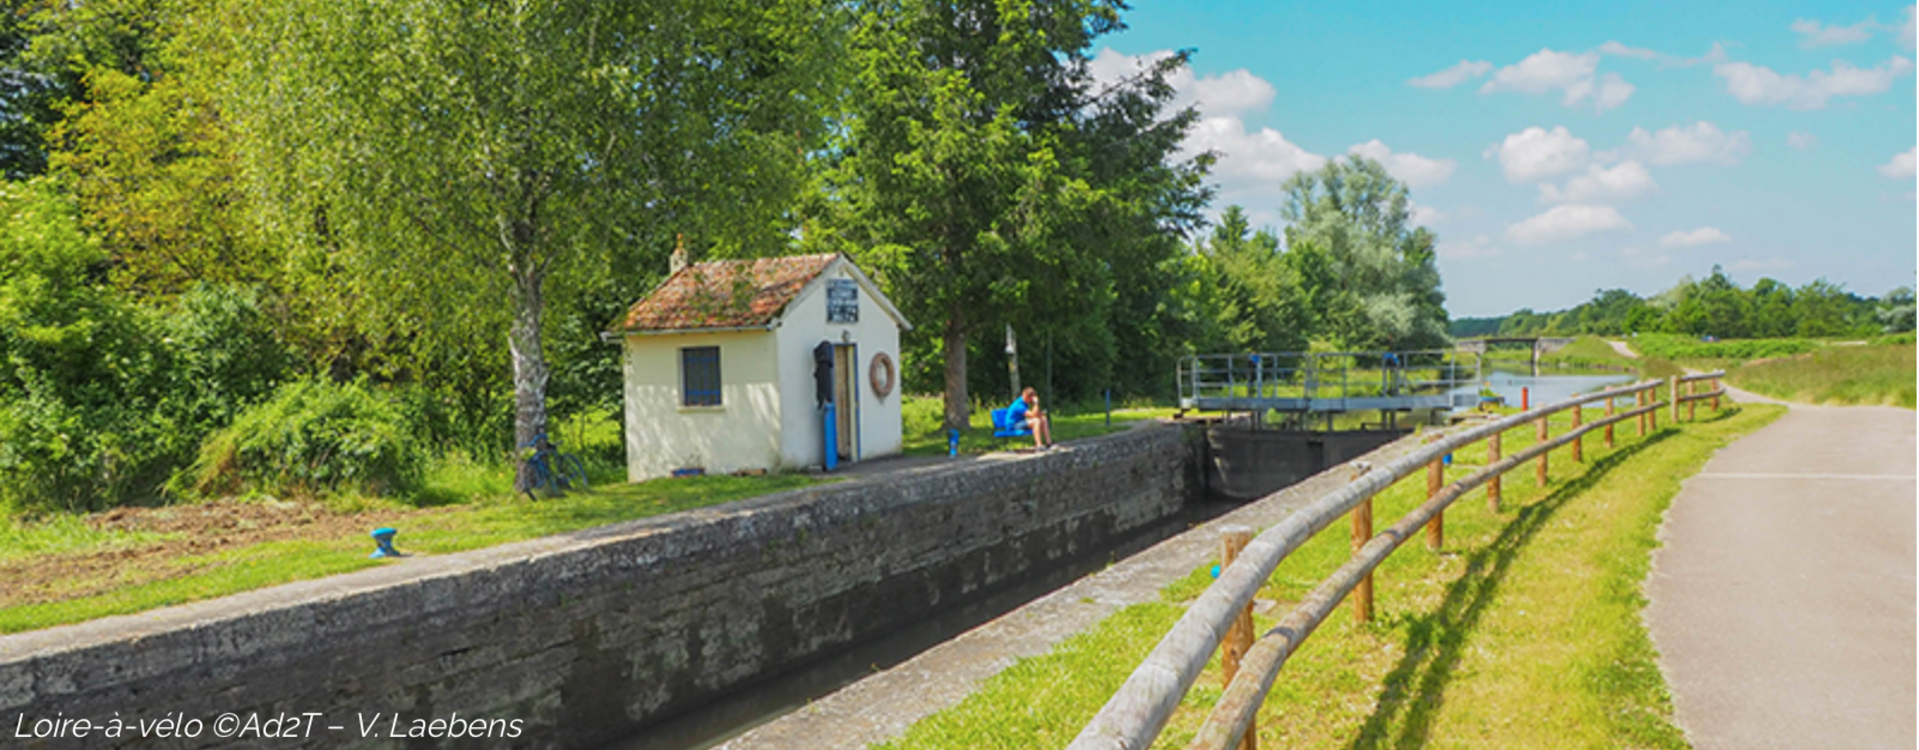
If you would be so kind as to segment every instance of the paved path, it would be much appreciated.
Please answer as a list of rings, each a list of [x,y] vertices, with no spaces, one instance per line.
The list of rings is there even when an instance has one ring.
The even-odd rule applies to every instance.
[[[1607,343],[1618,353],[1627,358],[1636,359],[1640,356],[1631,349],[1627,342],[1614,340],[1607,340]]]
[[[1823,748],[1915,748],[1915,427],[1915,412],[1898,408],[1792,406],[1787,416],[1719,452],[1700,473],[1687,481],[1667,516],[1649,580],[1647,621],[1674,696],[1677,719],[1697,749]],[[1735,400],[1768,400],[1734,389]]]

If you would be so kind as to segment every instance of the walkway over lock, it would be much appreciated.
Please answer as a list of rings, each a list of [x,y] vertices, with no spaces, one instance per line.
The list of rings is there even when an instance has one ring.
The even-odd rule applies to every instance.
[[[1183,357],[1177,365],[1180,408],[1200,411],[1317,414],[1367,410],[1394,411],[1471,408],[1478,404],[1477,385],[1482,379],[1481,357],[1478,353],[1456,350],[1426,350],[1398,352],[1298,352],[1201,355]]]

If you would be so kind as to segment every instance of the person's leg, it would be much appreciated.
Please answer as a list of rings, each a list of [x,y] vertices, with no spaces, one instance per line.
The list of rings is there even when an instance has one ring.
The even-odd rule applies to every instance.
[[[1033,435],[1036,448],[1043,448],[1045,445],[1044,431],[1042,418],[1038,416],[1029,416],[1026,421],[1029,432]]]
[[[1041,415],[1038,420],[1039,425],[1035,433],[1042,435],[1044,444],[1049,446],[1053,444],[1053,440],[1050,434],[1050,415]]]

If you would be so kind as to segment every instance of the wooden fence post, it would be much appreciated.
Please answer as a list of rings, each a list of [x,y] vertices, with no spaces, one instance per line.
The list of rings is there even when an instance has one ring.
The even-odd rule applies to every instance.
[[[1636,421],[1637,431],[1637,436],[1643,438],[1647,432],[1647,414],[1642,412],[1638,417]],[[1636,392],[1636,399],[1635,404],[1636,408],[1642,408],[1647,405],[1649,389]]]
[[[1573,461],[1577,463],[1583,463],[1583,435],[1574,438],[1571,444],[1571,456]],[[1582,425],[1583,417],[1583,404],[1574,407],[1571,411],[1571,428],[1576,431]]]
[[[1252,607],[1250,603],[1236,616],[1222,644],[1222,664],[1223,680],[1222,687],[1229,685],[1239,669],[1242,660],[1253,645],[1255,637]],[[1250,527],[1234,525],[1221,529],[1222,550],[1221,555],[1221,567],[1222,571],[1235,560],[1240,552],[1253,539],[1253,531]],[[1256,727],[1248,727],[1247,734],[1238,747],[1242,750],[1254,750],[1256,743]]]
[[[1671,413],[1671,417],[1674,427],[1678,426],[1680,422],[1680,402],[1679,381],[1677,376],[1669,376],[1668,390]]]
[[[1615,447],[1614,442],[1614,423],[1608,422],[1604,429],[1604,445],[1609,450]],[[1606,416],[1611,417],[1615,415],[1616,411],[1615,398],[1608,398],[1606,401]]]
[[[1444,534],[1444,511],[1442,510],[1433,516],[1426,526],[1427,546],[1436,552],[1443,548]],[[1429,463],[1427,473],[1427,498],[1431,499],[1437,495],[1444,483],[1444,466],[1441,458],[1436,458]]]
[[[1716,377],[1710,380],[1711,391],[1715,394],[1712,398],[1711,407],[1716,414],[1720,407],[1720,397],[1718,393],[1720,390],[1720,380]]]
[[[1487,482],[1487,496],[1490,513],[1496,514],[1500,512],[1501,492],[1501,475],[1493,475]],[[1497,463],[1501,458],[1501,433],[1496,432],[1488,438],[1488,466]]]
[[[1652,408],[1648,410],[1646,417],[1649,430],[1655,432],[1659,429],[1658,420],[1658,408]],[[1650,407],[1655,405],[1658,400],[1658,386],[1656,385],[1652,388],[1648,389],[1648,400],[1647,405]]]
[[[1696,421],[1696,410],[1697,400],[1689,400],[1686,402],[1687,408],[1687,422]],[[1702,381],[1689,381],[1686,390],[1689,397],[1699,392],[1698,388]]]
[[[1367,497],[1359,502],[1351,512],[1352,533],[1351,538],[1353,552],[1357,553],[1374,535],[1372,527],[1372,497]],[[1358,583],[1351,594],[1355,621],[1361,623],[1371,622],[1373,613],[1373,576],[1369,571]],[[1362,462],[1355,465],[1350,481],[1356,481],[1368,467]]]
[[[1549,450],[1540,452],[1536,465],[1536,486],[1544,488],[1547,484]],[[1537,443],[1544,444],[1549,439],[1549,430],[1547,417],[1543,416],[1537,421]]]

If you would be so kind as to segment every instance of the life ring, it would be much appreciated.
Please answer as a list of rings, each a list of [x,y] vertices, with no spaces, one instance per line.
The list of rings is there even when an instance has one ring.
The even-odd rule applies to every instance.
[[[869,368],[869,377],[870,383],[877,398],[882,400],[892,393],[895,383],[895,370],[891,358],[884,352],[879,352],[872,357]]]

